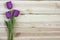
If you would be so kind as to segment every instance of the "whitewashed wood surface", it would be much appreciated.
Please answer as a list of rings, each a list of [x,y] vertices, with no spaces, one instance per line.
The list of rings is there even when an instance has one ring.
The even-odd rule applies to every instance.
[[[14,40],[60,40],[60,2],[58,1],[31,1],[33,2],[29,1],[12,1],[14,6],[15,7],[12,9],[16,9],[20,10],[22,15],[18,15],[20,16],[16,18],[16,20],[17,18],[15,27],[14,32]],[[8,32],[7,34],[7,29],[5,25],[4,20],[8,20],[4,17],[6,16],[4,15],[6,11],[10,11],[4,7],[6,6],[4,4],[8,1],[0,1],[0,40],[7,40],[7,36]]]

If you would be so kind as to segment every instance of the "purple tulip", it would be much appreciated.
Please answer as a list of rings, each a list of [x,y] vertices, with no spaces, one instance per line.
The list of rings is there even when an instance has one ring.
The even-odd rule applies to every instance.
[[[12,9],[13,6],[11,1],[7,2],[6,1],[6,5],[8,9]]]
[[[7,12],[6,13],[6,18],[8,18],[8,20],[11,16],[11,12],[9,11]]]
[[[13,10],[13,16],[16,17],[19,15],[20,11],[18,10]]]

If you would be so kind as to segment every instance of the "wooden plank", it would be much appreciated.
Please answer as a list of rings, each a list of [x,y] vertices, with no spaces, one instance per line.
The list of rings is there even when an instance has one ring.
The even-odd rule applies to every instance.
[[[14,40],[60,40],[60,38],[55,37],[55,39],[53,35],[53,39],[51,36],[50,38],[47,36],[49,38],[43,37],[44,38],[40,37],[22,37],[14,38]],[[3,40],[7,40],[7,38],[5,37],[1,38],[0,39]]]
[[[19,19],[15,21],[19,22],[60,22],[60,18],[59,20],[60,15],[21,15],[15,19]],[[0,15],[1,19],[0,17],[0,22],[2,22],[3,24],[4,20],[6,20],[4,15]]]
[[[41,27],[48,28],[60,28],[60,22],[16,22],[16,23],[15,27],[28,28],[43,28]],[[0,22],[0,28],[3,27],[1,28],[6,27],[5,23]]]
[[[19,28],[17,27],[24,28],[42,28],[42,26],[45,30],[46,27],[47,29],[50,28],[60,28],[60,22],[16,22],[16,23],[15,27]],[[0,22],[0,29],[2,26],[2,28],[6,27],[5,23]]]
[[[39,28],[15,28],[14,32],[14,36],[18,37],[27,36],[60,36],[60,28],[44,28],[46,29],[42,28],[43,29]],[[5,36],[3,37],[7,36],[7,32],[8,34],[7,29],[8,28],[0,28],[1,32],[0,30],[0,37],[3,36],[1,37]]]
[[[42,2],[38,1],[31,1],[33,2],[29,1],[12,1],[14,5],[14,9],[16,9],[20,10],[22,14],[31,14],[29,13],[36,14],[60,14],[60,4],[59,6],[60,2],[58,1],[50,1],[52,2],[48,1],[40,1]],[[1,4],[0,8],[1,10],[0,9],[0,14],[5,14],[3,13],[9,10],[7,9],[6,8],[4,5],[6,1],[0,1],[0,6]],[[16,5],[17,5],[17,6],[16,7]]]
[[[28,28],[26,27],[26,28],[19,28],[19,27],[18,28],[15,28],[16,30],[14,30],[19,32],[19,31],[25,32],[26,30],[28,32],[30,31],[31,32],[32,31],[36,32],[37,31],[38,32],[42,31],[42,32],[45,31],[46,32],[47,31],[55,32],[55,31],[57,32],[58,31],[59,32],[60,31],[60,28],[44,28],[43,26],[42,28]],[[2,30],[0,31],[1,32],[1,31],[3,32],[7,30],[7,28],[0,28],[0,30]],[[17,30],[17,29],[19,29]]]

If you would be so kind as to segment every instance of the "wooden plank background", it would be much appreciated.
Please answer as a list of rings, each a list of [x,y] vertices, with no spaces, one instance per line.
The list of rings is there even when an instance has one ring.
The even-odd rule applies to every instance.
[[[18,15],[20,16],[15,19],[17,19],[16,22],[14,34],[14,40],[60,40],[60,2],[58,1],[31,1],[33,2],[29,1],[12,1],[14,6],[13,10],[14,9],[17,9],[21,11],[21,15]],[[7,9],[6,10],[5,3],[8,1],[0,1],[0,40],[7,40],[7,29],[5,25],[4,20],[8,20],[4,17],[6,16],[4,15],[6,11],[10,11]]]

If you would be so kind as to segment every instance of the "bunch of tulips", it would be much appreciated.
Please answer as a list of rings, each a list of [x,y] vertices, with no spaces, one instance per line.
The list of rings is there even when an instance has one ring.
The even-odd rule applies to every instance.
[[[7,2],[6,3],[6,8],[10,10],[5,13],[6,15],[6,19],[7,17],[8,21],[5,21],[6,27],[7,25],[8,33],[8,40],[13,40],[14,38],[14,26],[16,21],[14,20],[16,20],[15,17],[17,17],[20,13],[20,11],[15,9],[11,9],[13,8],[13,5],[11,1]]]

